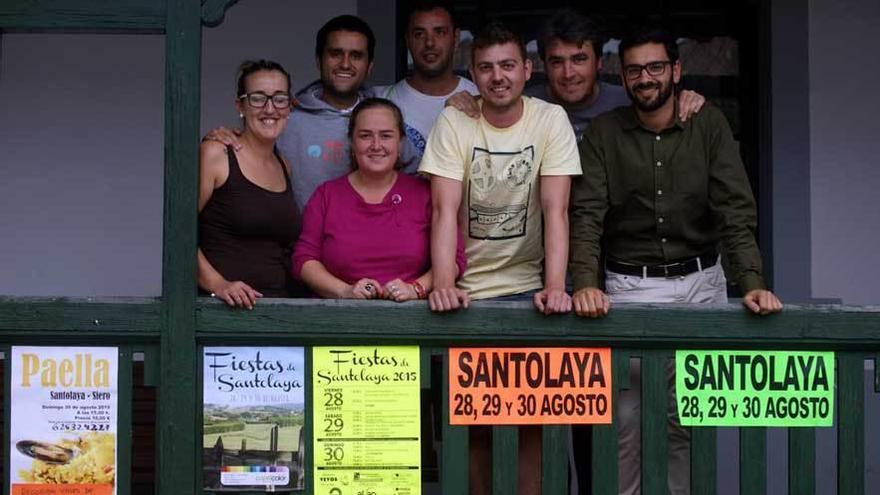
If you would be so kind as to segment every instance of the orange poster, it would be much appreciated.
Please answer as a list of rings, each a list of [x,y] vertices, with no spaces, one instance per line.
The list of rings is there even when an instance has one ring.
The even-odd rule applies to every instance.
[[[450,423],[454,425],[492,424],[497,425],[547,424],[611,424],[612,399],[611,348],[450,348],[449,353],[449,409]]]

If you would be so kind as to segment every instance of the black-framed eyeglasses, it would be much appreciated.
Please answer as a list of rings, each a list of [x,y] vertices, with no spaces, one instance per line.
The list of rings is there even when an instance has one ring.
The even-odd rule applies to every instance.
[[[291,101],[290,95],[286,93],[277,93],[270,96],[262,92],[255,92],[241,95],[240,94],[239,99],[245,99],[248,103],[248,105],[254,108],[264,108],[269,101],[271,101],[274,107],[280,110],[289,109]]]
[[[631,80],[639,78],[644,70],[651,76],[659,76],[663,75],[666,69],[667,65],[672,65],[672,61],[666,61],[654,61],[644,65],[634,64],[629,64],[624,67],[624,74],[626,78]]]

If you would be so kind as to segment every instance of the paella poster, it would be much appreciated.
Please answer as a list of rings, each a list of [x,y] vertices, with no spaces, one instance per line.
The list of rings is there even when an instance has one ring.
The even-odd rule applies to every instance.
[[[420,398],[419,351],[418,346],[381,346],[341,347],[317,347],[313,349],[313,376],[315,493],[334,495],[419,495],[421,484],[420,451]]]
[[[205,488],[214,491],[254,489],[287,491],[302,488],[304,484],[304,351],[302,347],[205,347],[203,358],[203,475]]]
[[[10,482],[12,495],[111,495],[116,494],[118,378],[118,349],[114,347],[28,347],[14,346],[11,350]]]

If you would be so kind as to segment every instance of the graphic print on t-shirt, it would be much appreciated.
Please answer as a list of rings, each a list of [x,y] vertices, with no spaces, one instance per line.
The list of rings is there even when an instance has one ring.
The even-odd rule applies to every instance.
[[[426,140],[422,134],[416,128],[406,124],[404,124],[406,134],[407,138],[413,146],[417,154],[417,158],[421,158],[424,154],[426,144]]]
[[[530,195],[533,180],[535,151],[532,145],[518,152],[495,152],[481,148],[474,147],[468,177],[468,234],[470,238],[495,240],[508,239],[525,236]]]

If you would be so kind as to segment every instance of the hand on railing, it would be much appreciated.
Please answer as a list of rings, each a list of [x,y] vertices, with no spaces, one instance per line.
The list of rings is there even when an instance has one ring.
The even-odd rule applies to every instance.
[[[742,302],[744,306],[752,312],[757,314],[764,315],[780,312],[783,306],[777,296],[770,291],[762,289],[753,289],[744,295]]]
[[[610,309],[610,299],[602,290],[592,287],[586,287],[575,292],[572,297],[572,301],[576,315],[583,317],[598,318],[606,316]]]
[[[564,289],[549,289],[545,288],[534,295],[534,304],[537,310],[547,315],[559,313],[566,313],[571,311],[572,307],[572,299]]]
[[[468,308],[469,304],[469,297],[466,291],[453,287],[447,287],[443,288],[435,287],[433,291],[428,295],[430,310],[437,312],[441,312],[454,310],[460,307]]]
[[[263,297],[263,294],[250,287],[249,285],[242,281],[223,281],[221,284],[217,285],[211,293],[210,296],[224,301],[228,305],[232,307],[241,307],[252,311],[257,299]]]

